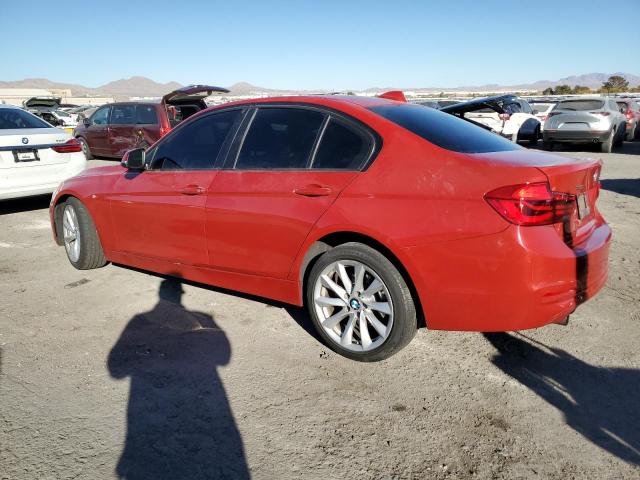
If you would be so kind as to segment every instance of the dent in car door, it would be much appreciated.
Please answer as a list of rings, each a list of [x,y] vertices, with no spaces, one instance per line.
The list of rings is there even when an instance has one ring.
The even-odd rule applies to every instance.
[[[119,104],[112,106],[109,124],[109,154],[118,157],[122,157],[126,151],[135,147],[136,137],[134,132],[135,128],[135,105],[131,104]]]

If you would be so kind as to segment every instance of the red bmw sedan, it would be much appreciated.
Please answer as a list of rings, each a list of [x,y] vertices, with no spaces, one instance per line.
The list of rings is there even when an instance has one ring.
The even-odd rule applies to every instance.
[[[381,98],[311,96],[271,98],[232,103],[198,112],[145,151],[129,150],[121,165],[93,168],[63,183],[53,196],[50,211],[54,237],[77,269],[98,268],[110,261],[306,307],[319,333],[330,348],[351,359],[370,362],[387,358],[408,344],[418,328],[487,331],[512,331],[563,322],[574,309],[601,289],[606,280],[611,232],[597,208],[601,162],[528,150],[464,120],[429,108]]]

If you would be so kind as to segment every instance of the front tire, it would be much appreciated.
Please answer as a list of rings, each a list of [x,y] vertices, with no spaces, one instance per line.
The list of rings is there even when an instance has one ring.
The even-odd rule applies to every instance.
[[[350,359],[366,362],[379,361],[387,358],[396,353],[409,343],[417,330],[416,310],[409,288],[399,271],[387,258],[375,249],[360,243],[351,242],[336,247],[321,256],[311,270],[306,285],[306,301],[310,316],[318,333],[332,350]]]
[[[85,206],[77,198],[69,198],[63,205],[62,219],[61,223],[62,227],[62,237],[67,255],[70,262],[76,269],[83,270],[98,268],[104,266],[107,262],[93,221]]]
[[[94,157],[90,150],[89,146],[86,140],[82,137],[77,138],[81,145],[82,150],[85,156],[86,160],[90,160],[94,159]]]

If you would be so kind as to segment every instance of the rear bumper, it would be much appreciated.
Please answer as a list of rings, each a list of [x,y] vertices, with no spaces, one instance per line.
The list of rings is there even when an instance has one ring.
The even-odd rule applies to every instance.
[[[534,328],[561,320],[574,311],[578,305],[595,295],[605,285],[608,269],[608,257],[611,229],[603,222],[583,243],[573,249],[564,244],[553,226],[543,227],[510,227],[501,233],[473,239],[407,248],[405,252],[419,271],[412,274],[425,315],[427,327],[431,329],[485,331],[509,331]]]
[[[543,141],[564,142],[606,142],[610,134],[610,131],[588,131],[554,130],[543,130]]]

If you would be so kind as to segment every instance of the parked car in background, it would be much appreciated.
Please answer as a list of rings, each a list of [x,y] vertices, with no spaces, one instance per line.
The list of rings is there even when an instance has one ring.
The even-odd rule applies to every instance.
[[[121,158],[127,150],[135,148],[147,148],[184,120],[207,107],[203,99],[215,92],[229,92],[224,88],[202,85],[194,85],[181,88],[166,95],[159,102],[143,101],[119,102],[105,105],[97,109],[89,118],[83,119],[74,132],[74,136],[79,140],[87,159],[91,159],[95,156]]]
[[[628,141],[632,141],[640,135],[640,127],[638,126],[640,122],[640,106],[636,100],[631,98],[625,98],[621,99],[617,99],[616,101],[626,119],[625,129],[626,133],[625,138]]]
[[[526,100],[512,95],[503,95],[473,99],[441,108],[443,112],[449,113],[475,123],[484,125],[493,131],[515,142],[527,141],[531,145],[535,145],[540,137],[541,127],[540,120],[535,117],[533,110]]]
[[[79,173],[86,168],[86,160],[82,152],[79,142],[68,133],[52,126],[40,118],[18,107],[0,104],[0,199],[5,199],[42,194],[52,193],[62,181]]]
[[[40,113],[40,117],[49,123],[62,129],[69,133],[73,133],[73,131],[78,124],[76,117],[62,110],[58,110],[44,111]]]
[[[49,96],[37,96],[29,99],[23,102],[24,108],[33,114],[42,118],[53,126],[57,126],[71,133],[77,124],[76,119],[60,109],[61,102],[61,97]]]
[[[535,117],[539,120],[540,124],[540,128],[542,132],[544,127],[544,123],[549,113],[558,102],[531,102],[530,105],[534,112]]]
[[[435,109],[382,98],[347,96],[294,96],[229,103],[195,114],[147,150],[130,150],[119,165],[94,168],[65,182],[51,203],[50,213],[55,240],[65,247],[70,264],[79,269],[98,268],[111,261],[307,307],[316,329],[330,348],[349,358],[367,362],[384,359],[407,345],[419,327],[454,330],[507,331],[537,327],[554,322],[563,323],[576,307],[602,288],[607,278],[610,229],[596,207],[601,162],[590,159],[573,159],[525,149],[493,133]]]
[[[544,125],[543,136],[543,148],[551,151],[556,143],[589,143],[598,144],[602,152],[609,153],[614,146],[618,146],[623,142],[626,132],[626,117],[620,112],[621,108],[614,98],[582,97],[575,97],[561,100],[548,115]]]

